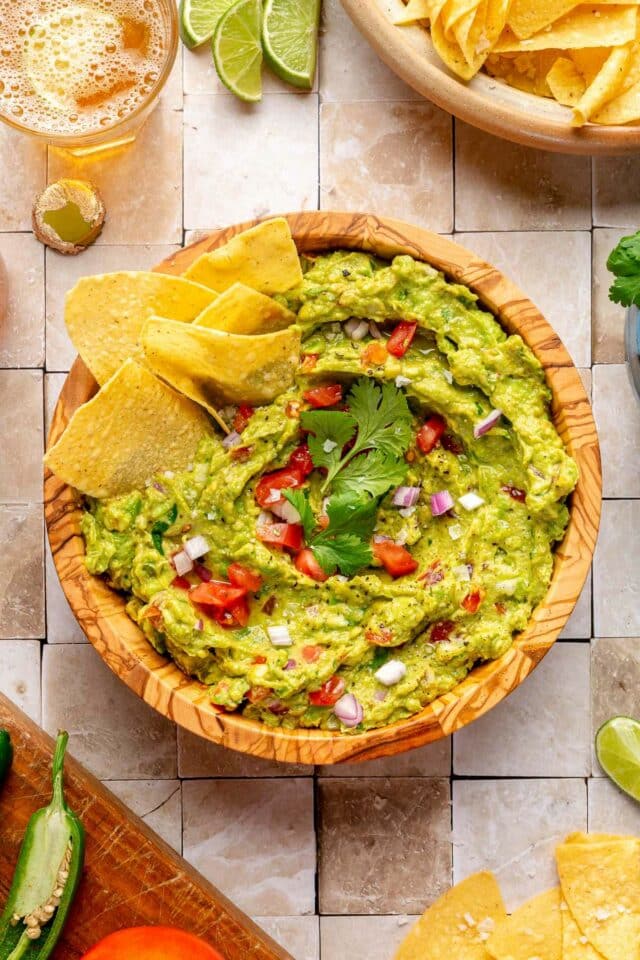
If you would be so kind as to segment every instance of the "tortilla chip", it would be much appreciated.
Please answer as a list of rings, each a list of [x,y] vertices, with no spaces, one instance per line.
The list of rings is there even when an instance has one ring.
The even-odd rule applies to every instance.
[[[536,896],[521,906],[498,925],[486,944],[489,954],[497,960],[543,960],[562,960],[562,934],[560,910],[561,895],[557,887]]]
[[[397,25],[403,25],[429,18],[429,0],[409,0],[405,8],[393,17],[393,23]]]
[[[513,0],[508,17],[508,25],[518,39],[526,39],[562,17],[579,4],[574,0]]]
[[[586,88],[592,83],[609,55],[610,49],[605,47],[593,47],[595,48],[577,49],[572,49],[567,51],[567,55],[572,59],[584,79]]]
[[[573,110],[572,126],[582,126],[608,102],[616,97],[622,88],[631,62],[631,44],[613,49],[600,70]]]
[[[69,335],[76,349],[99,384],[105,384],[126,359],[139,353],[139,334],[146,320],[152,315],[160,315],[176,321],[190,322],[210,304],[216,295],[211,290],[183,278],[152,272],[117,272],[81,278],[67,295],[65,306],[65,321]]]
[[[440,19],[431,19],[431,34],[434,45],[442,58],[452,70],[465,79],[471,79],[480,69],[491,51],[493,45],[502,32],[506,19],[509,0],[483,0],[476,9],[471,8],[457,21],[452,21],[453,29],[449,31],[445,8]]]
[[[456,38],[461,44],[461,37],[467,34],[475,15],[482,3],[482,0],[450,0],[445,5],[442,11],[443,22],[446,34],[449,39]],[[468,20],[468,26],[462,27],[460,33],[453,31],[462,23],[466,24]]]
[[[621,5],[594,4],[579,6],[544,30],[525,40],[520,40],[508,27],[494,48],[494,52],[509,52],[539,50],[552,48],[559,49],[601,47],[604,36],[610,46],[622,45],[635,40],[638,10],[637,6]]]
[[[413,927],[395,954],[394,960],[468,960],[487,960],[485,942],[495,925],[505,920],[506,912],[498,884],[491,872],[479,872],[469,877],[451,889],[427,910]]]
[[[640,838],[624,838],[583,843],[573,841],[559,845],[556,849],[557,866],[563,895],[582,933],[600,954],[608,960],[637,960],[640,955]]]
[[[44,462],[61,479],[84,494],[97,498],[115,496],[144,485],[147,479],[159,470],[183,468],[192,458],[201,439],[213,432],[210,421],[202,409],[164,384],[145,368],[130,358],[90,401],[78,408],[59,440],[45,455]]]
[[[283,329],[295,323],[296,317],[293,313],[273,299],[240,283],[235,283],[217,298],[194,321],[197,325],[231,333],[247,335],[270,333]]]
[[[446,35],[444,25],[441,19],[436,19],[431,22],[431,39],[438,54],[450,70],[465,80],[470,80],[478,71],[483,62],[479,62],[478,66],[469,63],[466,59],[464,53],[456,40],[449,40]]]
[[[586,88],[585,80],[572,59],[565,57],[558,57],[546,77],[546,81],[554,98],[560,103],[569,106],[575,106],[584,95]]]
[[[236,236],[223,246],[198,258],[185,272],[185,277],[222,293],[235,283],[240,282],[265,294],[283,293],[303,281],[299,258],[287,221],[283,218],[276,218],[262,223]]]
[[[635,85],[608,103],[591,118],[594,122],[602,124],[621,125],[640,121],[640,81]]]
[[[561,905],[562,945],[562,960],[602,960],[602,956],[598,953],[581,932],[574,918],[565,901]]]
[[[485,64],[485,68],[490,75],[506,80],[508,84],[526,92],[542,96],[552,96],[546,77],[554,63],[558,58],[558,51],[537,51],[530,53],[506,54],[502,55],[494,54],[490,55]]]
[[[199,403],[212,413],[222,406],[231,403],[260,404],[270,402],[291,385],[299,362],[300,332],[296,325],[275,333],[252,336],[246,336],[209,329],[194,324],[186,325],[160,318],[150,318],[144,327],[141,338],[146,363],[157,374],[182,393]]]

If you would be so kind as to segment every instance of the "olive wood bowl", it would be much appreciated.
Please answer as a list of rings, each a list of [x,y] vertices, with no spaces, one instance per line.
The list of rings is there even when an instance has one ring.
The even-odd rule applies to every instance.
[[[503,274],[454,242],[398,221],[367,215],[325,212],[304,212],[287,216],[300,253],[346,248],[371,251],[386,259],[403,252],[432,264],[455,281],[468,285],[500,320],[506,330],[520,334],[542,363],[553,395],[553,417],[558,430],[579,467],[580,479],[570,501],[570,520],[563,542],[557,546],[553,577],[545,600],[534,610],[527,628],[516,637],[510,650],[499,659],[474,668],[463,682],[408,719],[357,735],[316,730],[271,728],[210,704],[205,686],[182,673],[172,661],[157,654],[134,622],[127,616],[123,597],[85,569],[84,542],[80,532],[82,497],[50,472],[45,470],[45,515],[53,557],[64,592],[81,627],[104,661],[131,689],[162,714],[196,734],[236,750],[273,760],[312,764],[329,764],[392,755],[447,736],[495,706],[519,685],[548,651],[572,612],[590,568],[598,528],[601,500],[601,472],[598,440],[591,408],[579,375],[561,341],[537,309]],[[97,384],[79,357],[67,377],[54,413],[48,441],[50,446],[60,437],[74,411],[97,391]],[[257,221],[219,230],[163,261],[156,270],[179,275],[203,252],[214,249]]]
[[[491,134],[525,145],[561,153],[599,155],[615,155],[635,152],[640,149],[640,125],[602,125],[590,123],[580,128],[571,127],[571,110],[551,99],[521,91],[481,71],[467,84],[449,70],[434,49],[427,30],[418,25],[397,27],[392,21],[393,15],[405,7],[401,0],[342,0],[343,6],[357,27],[381,58],[398,76],[419,93],[456,117]]]

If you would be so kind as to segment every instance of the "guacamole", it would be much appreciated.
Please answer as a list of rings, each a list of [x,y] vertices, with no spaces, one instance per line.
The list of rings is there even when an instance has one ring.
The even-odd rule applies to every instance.
[[[546,593],[553,570],[553,544],[562,538],[569,516],[564,500],[577,483],[577,471],[548,415],[550,395],[540,363],[518,336],[509,336],[466,287],[450,283],[431,266],[401,255],[388,264],[364,253],[339,251],[303,261],[304,277],[297,288],[275,298],[294,314],[302,335],[302,356],[295,383],[269,404],[222,411],[235,428],[229,438],[206,436],[185,469],[157,474],[143,487],[110,499],[90,500],[82,521],[87,566],[129,597],[127,610],[155,648],[209,687],[212,702],[272,726],[311,727],[357,732],[406,718],[460,682],[475,664],[502,656]]]

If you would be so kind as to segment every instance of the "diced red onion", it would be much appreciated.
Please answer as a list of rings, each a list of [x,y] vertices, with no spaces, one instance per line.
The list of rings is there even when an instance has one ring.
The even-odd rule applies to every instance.
[[[513,579],[503,580],[496,583],[496,589],[505,594],[510,596],[514,594],[517,588],[518,584],[518,578],[511,578]]]
[[[267,511],[261,511],[257,519],[257,526],[264,526],[269,524],[273,522],[273,514]]]
[[[452,384],[453,382],[453,375],[451,371],[447,369],[443,369],[443,375],[448,384]]]
[[[394,542],[399,546],[403,546],[407,543],[409,536],[409,531],[403,527],[399,532]],[[401,515],[405,516],[409,515],[415,511],[415,507],[410,508],[404,508],[399,511]]]
[[[392,502],[394,506],[403,507],[410,507],[415,505],[418,501],[420,496],[421,490],[421,486],[399,486],[394,493]]]
[[[352,318],[344,323],[344,331],[348,338],[352,340],[361,340],[369,331],[369,322],[355,318]]]
[[[151,484],[155,489],[161,493],[165,494],[166,490],[159,482],[155,481]]]
[[[369,330],[371,337],[377,340],[382,340],[383,338],[378,326],[375,321],[369,321]]]
[[[285,623],[284,625],[275,625],[267,627],[267,632],[273,646],[280,647],[290,646],[293,642],[288,627]]]
[[[378,543],[387,542],[391,541],[391,538],[385,535],[375,534],[373,538],[374,543]]]
[[[195,629],[198,631],[203,631],[204,627],[203,621],[202,619],[198,619],[195,625]]]
[[[396,684],[405,677],[407,672],[405,664],[401,661],[392,659],[383,664],[375,673],[375,678],[385,686],[389,687]]]
[[[413,382],[411,379],[403,375],[398,375],[395,379],[395,386],[400,389],[401,388],[409,385]]]
[[[374,700],[381,702],[385,700],[387,695],[387,689],[378,689],[373,693]]]
[[[270,488],[268,495],[265,499],[266,503],[273,504],[279,502],[283,498],[281,489],[277,488]]]
[[[209,545],[206,539],[203,536],[199,535],[185,541],[183,548],[186,553],[191,560],[196,560],[208,553],[209,549]]]
[[[281,700],[278,699],[267,702],[267,709],[275,715],[279,715],[284,714],[288,712],[288,707]]]
[[[212,572],[208,570],[208,568],[201,564],[195,562],[194,567],[194,571],[201,581],[206,582],[210,582],[213,578]]]
[[[470,564],[464,564],[453,568],[453,572],[457,579],[461,581],[470,581],[472,574],[472,568]]]
[[[283,668],[285,670],[289,670],[294,669],[297,665],[297,661],[294,659],[289,659],[286,663]]]
[[[454,507],[454,501],[452,496],[447,490],[443,490],[431,495],[430,500],[431,512],[434,517],[442,515],[446,513]]]
[[[272,511],[279,518],[289,523],[300,523],[301,518],[298,510],[286,498],[280,503],[273,504]]]
[[[184,550],[173,555],[172,560],[174,566],[179,576],[183,576],[188,573],[193,569],[193,564],[192,560]]]
[[[240,443],[242,439],[239,433],[234,430],[226,436],[222,441],[222,446],[226,449],[230,449],[236,446]]]
[[[363,720],[363,709],[360,703],[353,694],[348,693],[342,696],[335,704],[333,710],[335,715],[346,727],[351,728],[355,727]]]
[[[453,524],[448,527],[448,532],[450,537],[453,541],[460,539],[463,533],[463,530],[460,524]]]
[[[458,502],[462,505],[465,510],[470,511],[474,510],[483,505],[485,502],[480,496],[473,492],[469,492],[458,498]]]
[[[165,470],[163,476],[168,479],[173,479],[175,475],[174,471],[170,470]]]
[[[404,507],[399,509],[399,515],[404,518],[408,518],[412,516],[416,511],[417,507],[415,505],[410,507]]]
[[[498,409],[493,409],[485,418],[474,425],[474,438],[478,439],[492,429],[500,420],[502,416],[502,411]]]

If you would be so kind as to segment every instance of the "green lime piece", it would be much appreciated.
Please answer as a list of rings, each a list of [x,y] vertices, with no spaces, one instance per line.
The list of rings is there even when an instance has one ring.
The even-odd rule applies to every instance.
[[[190,50],[212,39],[219,19],[229,8],[234,0],[180,0],[180,35],[183,42]]]
[[[321,0],[266,0],[263,22],[262,35],[263,48],[266,61],[275,74],[288,83],[297,87],[308,90],[312,88],[316,67],[320,10]]]
[[[597,758],[604,771],[617,786],[636,800],[640,802],[640,722],[630,717],[616,716],[604,723],[597,732],[595,742]]]
[[[212,42],[213,59],[219,77],[226,87],[241,99],[248,102],[256,102],[260,100],[262,91],[261,79],[262,49],[260,37],[262,10],[261,0],[238,0],[221,17],[215,30]]]

